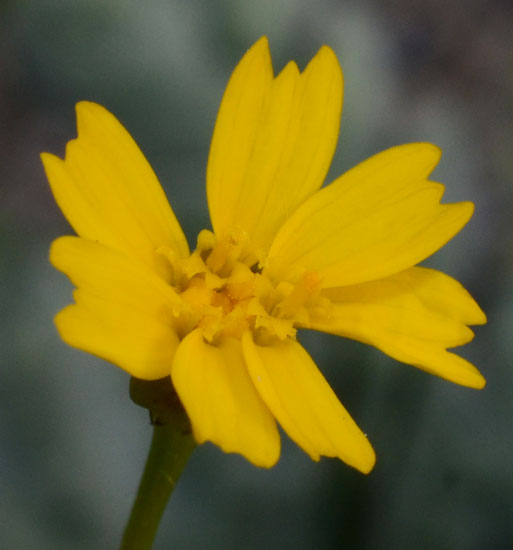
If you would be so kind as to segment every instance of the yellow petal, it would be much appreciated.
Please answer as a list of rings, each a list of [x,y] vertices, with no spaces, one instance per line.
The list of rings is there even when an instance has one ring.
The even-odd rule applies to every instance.
[[[264,401],[290,437],[314,459],[318,460],[320,455],[339,458],[348,464],[365,473],[371,470],[375,462],[375,455],[370,443],[338,400],[336,396],[308,354],[300,344],[292,340],[280,341],[271,346],[260,346],[254,343],[250,333],[243,335],[243,351],[252,380]]]
[[[195,436],[198,442],[212,441],[225,451],[240,453],[256,466],[271,467],[278,461],[280,451],[280,442],[279,433],[274,419],[256,391],[249,377],[242,353],[240,341],[232,338],[226,338],[217,345],[211,345],[205,342],[199,330],[195,330],[185,337],[178,348],[173,362],[171,374],[174,386],[191,420]]]
[[[207,189],[210,213],[214,230],[220,237],[233,228],[243,229],[250,236],[254,247],[263,252],[267,250],[277,230],[302,202],[322,185],[331,161],[337,141],[342,104],[342,74],[333,50],[323,46],[301,75],[292,61],[274,80],[267,40],[263,37],[251,48],[236,68],[227,87],[220,109],[212,141],[207,173]]]
[[[173,327],[173,312],[179,303],[179,299],[171,288],[147,267],[134,261],[125,255],[100,244],[77,237],[61,237],[52,244],[50,258],[53,265],[68,275],[78,289],[74,293],[76,304],[67,307],[56,316],[56,325],[63,340],[73,346],[113,362],[134,376],[148,380],[162,378],[170,373],[172,359],[179,341]]]
[[[473,333],[465,324],[481,324],[487,321],[485,315],[465,289],[456,281],[443,273],[430,269],[414,267],[396,275],[377,281],[347,287],[327,289],[323,294],[335,302],[330,318],[312,318],[306,327],[358,340],[372,345],[394,358],[456,383],[475,388],[482,388],[486,381],[474,366],[464,359],[445,350],[463,344],[473,339]]]
[[[100,357],[117,365],[135,377],[148,380],[156,380],[169,375],[171,363],[178,343],[177,335],[168,326],[155,322],[152,318],[141,315],[136,318],[130,316],[131,311],[118,306],[114,311],[108,302],[103,302],[103,307],[90,311],[87,305],[89,301],[85,298],[80,305],[69,305],[56,315],[55,322],[61,338],[69,345]]]
[[[308,199],[284,225],[278,233],[269,253],[269,265],[278,272],[291,265],[318,272],[324,287],[344,286],[378,279],[397,273],[418,263],[443,246],[466,224],[473,212],[473,203],[438,204],[444,190],[443,185],[427,181],[427,176],[439,160],[440,152],[434,145],[418,143],[394,147],[363,162]]]
[[[130,135],[114,116],[101,106],[90,102],[81,102],[76,105],[78,137],[67,144],[65,161],[46,153],[42,154],[42,161],[56,201],[71,225],[80,236],[103,243],[137,258],[162,273],[165,267],[155,250],[162,246],[168,246],[180,256],[188,254],[188,247],[183,233],[153,171],[142,153]]]
[[[50,251],[50,260],[53,266],[67,275],[76,287],[93,292],[98,295],[104,295],[111,300],[121,302],[135,309],[143,309],[155,315],[164,314],[166,319],[169,311],[173,308],[181,305],[181,300],[171,286],[165,283],[143,264],[135,261],[124,254],[99,243],[77,237],[65,236],[57,239],[53,242]]]

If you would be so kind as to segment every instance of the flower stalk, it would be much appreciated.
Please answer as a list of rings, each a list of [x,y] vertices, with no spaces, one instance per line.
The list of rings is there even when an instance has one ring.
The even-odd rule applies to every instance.
[[[132,378],[130,386],[130,394],[134,402],[149,409],[153,427],[153,436],[143,475],[141,479],[136,498],[122,539],[121,550],[151,550],[162,515],[179,478],[196,444],[191,429],[188,417],[171,387],[169,379],[148,382]]]

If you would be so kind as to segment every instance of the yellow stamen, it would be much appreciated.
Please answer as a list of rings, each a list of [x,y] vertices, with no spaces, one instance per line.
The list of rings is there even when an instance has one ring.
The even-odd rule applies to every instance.
[[[296,316],[300,311],[315,294],[319,292],[321,282],[317,273],[313,272],[306,272],[303,276],[286,297],[275,306],[274,313],[279,317],[292,318]]]

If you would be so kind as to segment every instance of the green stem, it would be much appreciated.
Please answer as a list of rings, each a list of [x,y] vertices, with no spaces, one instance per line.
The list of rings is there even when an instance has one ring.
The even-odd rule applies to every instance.
[[[125,530],[120,550],[151,550],[161,517],[178,479],[184,468],[187,461],[196,445],[190,429],[189,421],[184,411],[176,410],[165,425],[155,425],[150,449],[145,468],[127,526]]]

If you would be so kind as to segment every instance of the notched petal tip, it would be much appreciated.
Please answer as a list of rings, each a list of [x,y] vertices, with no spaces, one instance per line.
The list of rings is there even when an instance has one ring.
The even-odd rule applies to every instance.
[[[262,35],[250,48],[250,49],[255,48],[255,49],[260,48],[265,48],[269,49],[269,43],[267,35]]]
[[[355,464],[355,468],[359,470],[362,474],[369,474],[373,469],[376,463],[376,455],[374,450],[370,443],[369,444],[368,449],[366,453],[362,458],[361,463],[359,463],[357,467]]]
[[[468,223],[472,216],[475,208],[473,203],[469,201],[461,201],[463,202],[441,204],[442,207],[449,208],[452,210],[452,214],[454,221],[455,219],[457,229],[453,233],[447,240],[446,243],[450,240],[458,233],[462,230],[464,226]]]
[[[75,108],[78,134],[80,134],[83,127],[85,121],[92,116],[96,114],[104,114],[109,112],[105,108],[100,105],[93,102],[87,101],[80,101],[76,103]]]
[[[412,166],[416,166],[418,174],[427,178],[431,172],[435,169],[441,159],[442,153],[441,148],[436,145],[429,142],[413,142],[395,146],[385,150],[377,154],[385,161],[394,162],[396,159],[402,162],[406,161],[410,162]]]
[[[80,138],[86,137],[89,129],[92,133],[97,134],[100,130],[110,126],[115,128],[125,134],[126,131],[118,120],[111,112],[101,105],[97,103],[89,101],[80,101],[75,106],[77,125],[77,133]],[[69,146],[78,140],[70,140],[67,145]]]
[[[367,437],[367,435],[360,431],[359,437],[355,441],[359,448],[358,450],[354,449],[352,456],[348,457],[345,453],[339,453],[338,457],[352,467],[364,474],[369,474],[375,466],[376,460],[376,454],[370,442]]]
[[[108,114],[110,117],[115,118],[107,109],[98,103],[86,100],[81,100],[75,104],[75,109],[77,120],[80,120],[83,116],[87,116],[87,114]]]
[[[51,185],[54,179],[53,176],[57,171],[62,170],[64,161],[56,155],[46,152],[42,152],[44,153],[40,153],[40,158],[46,175]]]
[[[334,51],[329,46],[323,45],[307,65],[303,74],[307,78],[314,78],[316,83],[321,86],[325,86],[329,83],[333,94],[335,95],[336,99],[332,99],[332,102],[337,105],[337,116],[339,119],[342,106],[343,82],[343,72],[337,57]]]
[[[486,385],[486,380],[484,377],[476,367],[467,361],[463,359],[467,365],[467,370],[464,377],[459,381],[455,381],[462,386],[467,387],[471,389],[482,390]],[[451,382],[455,382],[454,380],[448,380]]]
[[[487,323],[488,321],[486,313],[485,313],[477,303],[475,303],[475,313],[474,311],[475,316],[471,321],[469,324],[472,325],[483,325]]]
[[[402,149],[406,153],[410,152],[407,150],[410,149],[411,153],[416,155],[425,160],[426,164],[431,166],[432,171],[438,164],[442,156],[442,149],[438,146],[429,142],[414,142],[408,144],[397,146],[397,147]]]
[[[333,49],[327,45],[323,45],[312,59],[308,65],[318,64],[322,65],[327,68],[336,69],[342,76],[342,70],[340,64],[336,55]]]
[[[74,243],[81,239],[79,237],[67,235],[56,238],[51,244],[49,251],[49,260],[52,266],[58,270],[64,272],[63,263],[63,259],[65,261],[70,253],[73,253],[73,247]]]
[[[193,434],[196,441],[199,445],[205,444],[209,444],[219,448],[223,453],[235,455],[242,457],[254,466],[258,468],[271,469],[276,465],[280,457],[281,451],[281,446],[280,444],[275,448],[278,450],[272,450],[272,454],[264,455],[262,454],[258,456],[253,453],[247,453],[241,450],[226,446],[222,440],[215,439],[208,435],[204,435],[193,426]]]
[[[481,374],[480,378],[476,378],[476,383],[473,387],[472,385],[471,388],[481,390],[479,389],[484,389],[486,385],[486,380]]]
[[[427,150],[430,150],[434,160],[434,164],[436,165],[440,161],[442,154],[442,149],[438,146],[429,142],[418,142],[418,145],[421,146]]]
[[[76,342],[76,331],[73,327],[73,319],[77,308],[76,304],[69,304],[62,309],[53,317],[54,324],[59,335],[63,342],[75,348],[82,349]]]
[[[47,152],[43,152],[41,153],[40,154],[40,158],[44,168],[47,169],[47,166],[50,166],[52,162],[54,162],[53,158],[54,159],[56,159],[61,160],[53,154]]]
[[[276,77],[276,79],[284,79],[290,77],[295,78],[299,76],[300,72],[298,67],[295,61],[291,60],[285,66],[282,70]]]
[[[262,57],[271,64],[271,57],[268,39],[266,35],[263,35],[249,48],[244,56],[241,60],[241,62],[250,58],[255,57]]]

